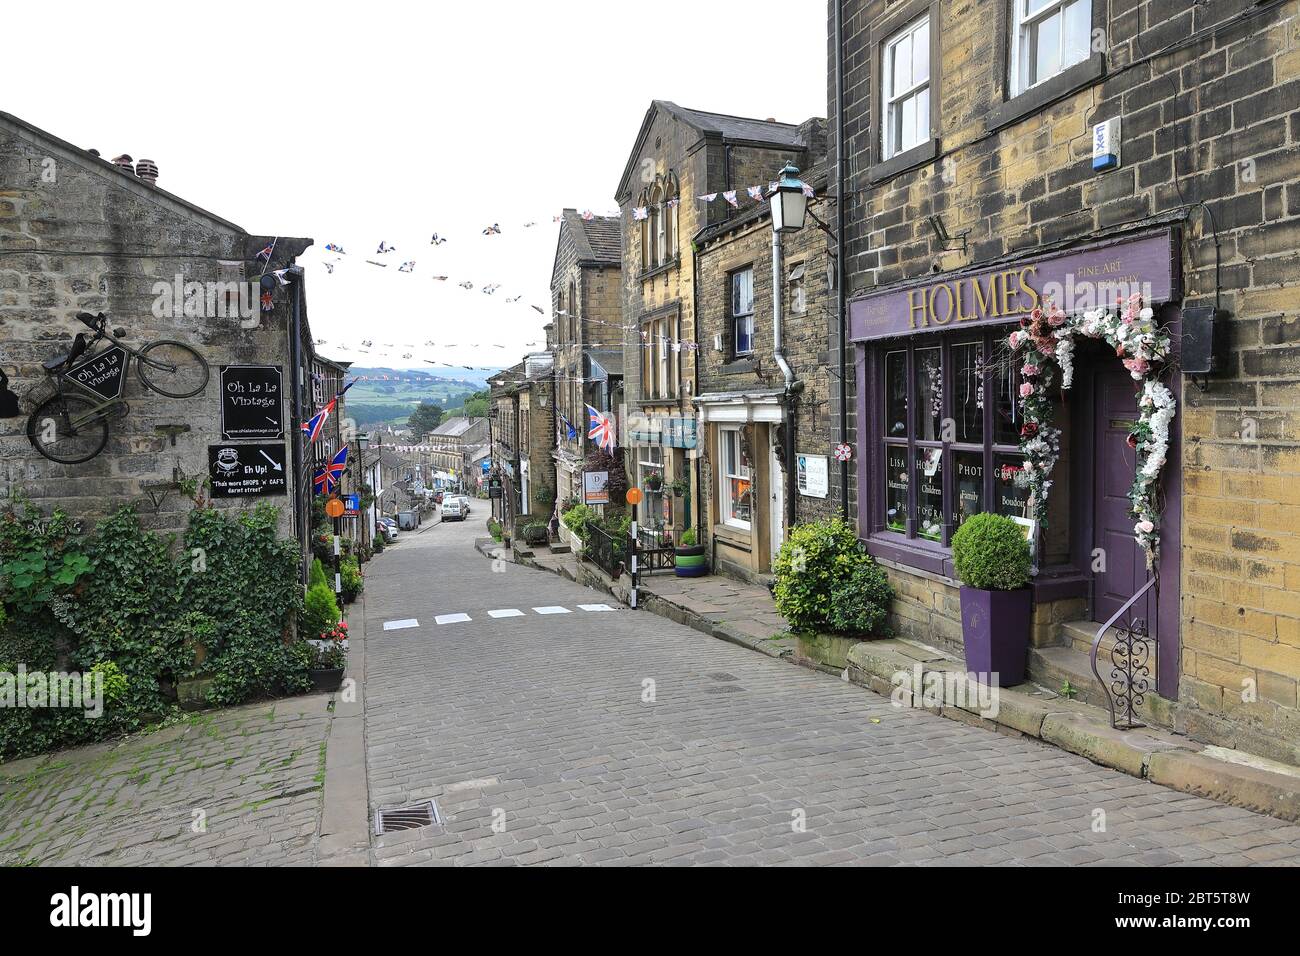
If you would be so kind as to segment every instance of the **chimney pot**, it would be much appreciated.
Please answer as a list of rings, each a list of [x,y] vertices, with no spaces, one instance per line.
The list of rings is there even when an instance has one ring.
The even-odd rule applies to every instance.
[[[152,160],[142,158],[137,162],[135,172],[138,177],[151,183],[156,183],[159,175],[159,170],[157,165]]]
[[[113,164],[121,168],[134,172],[133,161],[132,157],[128,154],[121,154],[112,160]]]
[[[774,123],[778,121],[773,117],[768,117],[765,121],[770,123]]]

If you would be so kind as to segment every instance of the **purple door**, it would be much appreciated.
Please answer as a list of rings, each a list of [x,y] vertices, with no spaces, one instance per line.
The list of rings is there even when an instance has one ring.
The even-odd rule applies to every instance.
[[[1104,569],[1096,572],[1094,578],[1093,620],[1104,623],[1146,582],[1147,574],[1144,557],[1135,539],[1128,495],[1134,479],[1137,450],[1128,447],[1127,440],[1132,424],[1138,417],[1135,382],[1116,360],[1114,368],[1101,368],[1095,372],[1094,383],[1094,549],[1102,549],[1102,556],[1094,550],[1094,568],[1100,565],[1098,558],[1104,556]],[[1144,600],[1132,609],[1132,617],[1150,618]]]

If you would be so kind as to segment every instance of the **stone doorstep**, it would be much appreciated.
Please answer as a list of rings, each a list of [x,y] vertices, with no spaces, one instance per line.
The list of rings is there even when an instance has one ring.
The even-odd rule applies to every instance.
[[[1031,683],[999,690],[997,716],[981,717],[975,693],[958,693],[957,689],[970,682],[963,661],[936,648],[906,639],[863,641],[848,651],[848,665],[843,672],[807,661],[803,664],[828,673],[842,673],[849,681],[889,697],[897,690],[905,703],[912,705],[912,694],[892,680],[899,671],[914,675],[918,663],[922,672],[949,672],[960,675],[945,683],[945,701],[940,707],[920,706],[931,713],[976,726],[1033,737],[1097,763],[1161,785],[1294,822],[1300,822],[1300,775],[1265,768],[1269,762],[1253,758],[1253,765],[1224,759],[1182,737],[1151,728],[1123,731],[1111,728],[1106,710],[1078,700],[1066,700]],[[724,622],[715,623],[671,599],[658,595],[645,586],[641,608],[720,639],[796,664],[793,641],[757,639]],[[552,571],[528,560],[520,563]],[[487,550],[476,542],[478,549],[488,556]]]
[[[927,651],[928,660],[918,660],[918,644],[904,640],[862,642],[849,651],[848,679],[885,695],[898,692],[905,704],[912,704],[911,684],[919,662],[922,675],[932,672],[954,673],[952,680],[944,682],[943,705],[923,708],[942,716],[995,729],[1006,729],[1036,738],[1102,765],[1175,789],[1295,822],[1300,820],[1300,775],[1293,768],[1249,756],[1229,759],[1184,737],[1149,728],[1126,731],[1111,728],[1107,711],[1082,702],[1055,697],[1029,683],[999,690],[996,715],[981,716],[961,660]],[[909,682],[902,685],[893,679],[897,672],[909,673]]]

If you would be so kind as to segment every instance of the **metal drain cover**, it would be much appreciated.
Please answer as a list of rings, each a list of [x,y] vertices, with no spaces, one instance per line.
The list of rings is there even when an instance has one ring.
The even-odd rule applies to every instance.
[[[732,684],[717,684],[705,688],[706,693],[719,694],[743,692],[745,688]]]
[[[377,810],[375,814],[375,834],[378,835],[403,830],[415,829],[435,825],[442,825],[443,821],[436,804],[432,799],[412,806],[393,809]]]
[[[729,682],[738,680],[737,676],[724,672],[712,672],[705,675],[709,678],[716,681],[724,681]]]

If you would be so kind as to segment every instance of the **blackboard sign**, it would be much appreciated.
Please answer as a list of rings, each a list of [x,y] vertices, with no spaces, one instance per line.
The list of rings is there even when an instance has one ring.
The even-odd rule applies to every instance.
[[[67,374],[80,385],[107,401],[121,397],[124,388],[127,353],[121,346],[113,346],[76,365]]]
[[[222,436],[225,441],[256,439],[283,439],[283,409],[282,374],[280,366],[221,366],[220,372],[222,401],[221,408]]]
[[[263,443],[259,444],[230,444],[209,446],[209,473],[211,481],[212,498],[249,497],[287,494],[286,452],[284,443]]]

